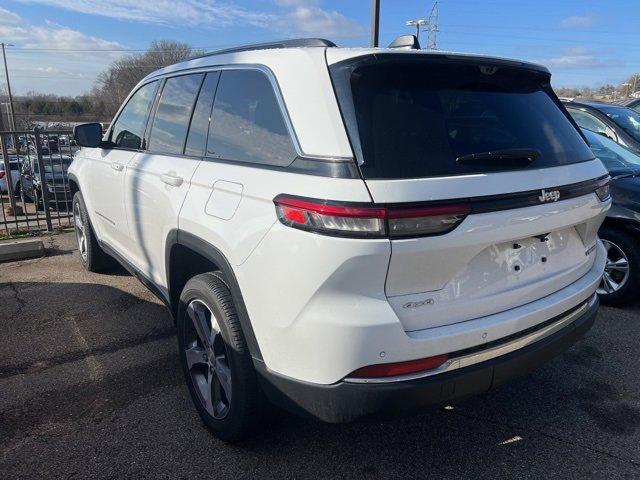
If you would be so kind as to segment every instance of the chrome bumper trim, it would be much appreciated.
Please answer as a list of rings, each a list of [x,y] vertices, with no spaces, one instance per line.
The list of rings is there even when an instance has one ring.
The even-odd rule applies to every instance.
[[[412,374],[392,377],[374,378],[345,378],[343,382],[354,383],[389,383],[413,380],[436,375],[466,367],[496,358],[523,348],[547,337],[566,327],[592,307],[597,302],[597,294],[594,295],[568,314],[554,322],[529,334],[484,350],[452,358],[436,369]]]

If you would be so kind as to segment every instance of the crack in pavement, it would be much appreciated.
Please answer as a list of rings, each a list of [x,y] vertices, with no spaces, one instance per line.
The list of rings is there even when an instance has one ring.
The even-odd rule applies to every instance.
[[[501,422],[478,417],[470,414],[461,413],[459,410],[447,410],[446,413],[456,415],[463,418],[476,421],[487,424],[503,427],[507,427],[514,430],[518,430],[524,432],[531,432],[540,436],[573,446],[577,448],[588,450],[594,453],[600,454],[619,461],[629,464],[640,471],[640,465],[637,460],[622,457],[610,452],[578,443],[572,441],[566,438],[539,430],[535,428],[528,428],[506,422]]]
[[[23,310],[26,306],[26,301],[20,297],[20,293],[14,282],[11,281],[6,284],[12,293],[13,298],[17,304],[17,308],[13,315],[18,315],[22,313]]]

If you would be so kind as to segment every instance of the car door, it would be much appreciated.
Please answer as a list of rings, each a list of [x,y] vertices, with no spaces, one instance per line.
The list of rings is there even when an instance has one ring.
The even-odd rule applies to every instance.
[[[136,265],[154,284],[162,289],[166,287],[165,272],[165,244],[169,231],[177,229],[179,212],[190,185],[191,177],[202,158],[213,97],[218,78],[218,72],[208,74],[200,73],[169,77],[164,83],[150,125],[147,150],[138,154],[128,163],[125,184],[126,207],[135,253]],[[197,136],[201,145],[199,149],[195,146],[198,142]],[[204,127],[204,136],[198,133]],[[204,123],[199,130],[195,125]],[[191,121],[195,126],[189,131]]]
[[[128,260],[132,257],[131,239],[125,209],[124,181],[126,166],[144,146],[144,137],[149,113],[157,92],[158,82],[154,81],[141,86],[129,99],[118,115],[110,130],[106,148],[85,149],[83,156],[92,165],[87,170],[87,181],[85,186],[87,193],[85,200],[93,226],[101,240],[105,242]]]

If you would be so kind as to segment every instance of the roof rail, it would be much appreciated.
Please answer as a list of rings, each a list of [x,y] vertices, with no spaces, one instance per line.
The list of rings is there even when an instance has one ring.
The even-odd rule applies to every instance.
[[[306,47],[336,47],[336,44],[328,40],[320,38],[302,38],[300,39],[293,39],[262,43],[252,44],[214,51],[199,55],[190,58],[190,60],[217,55],[232,53],[255,50],[287,48]]]

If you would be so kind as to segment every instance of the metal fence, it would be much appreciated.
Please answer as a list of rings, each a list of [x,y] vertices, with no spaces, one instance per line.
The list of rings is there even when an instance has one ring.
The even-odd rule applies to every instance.
[[[26,232],[49,231],[59,228],[72,225],[72,198],[67,175],[67,170],[77,149],[72,144],[72,132],[64,130],[42,130],[37,129],[30,131],[20,131],[0,132],[0,206],[0,236],[8,236]]]

